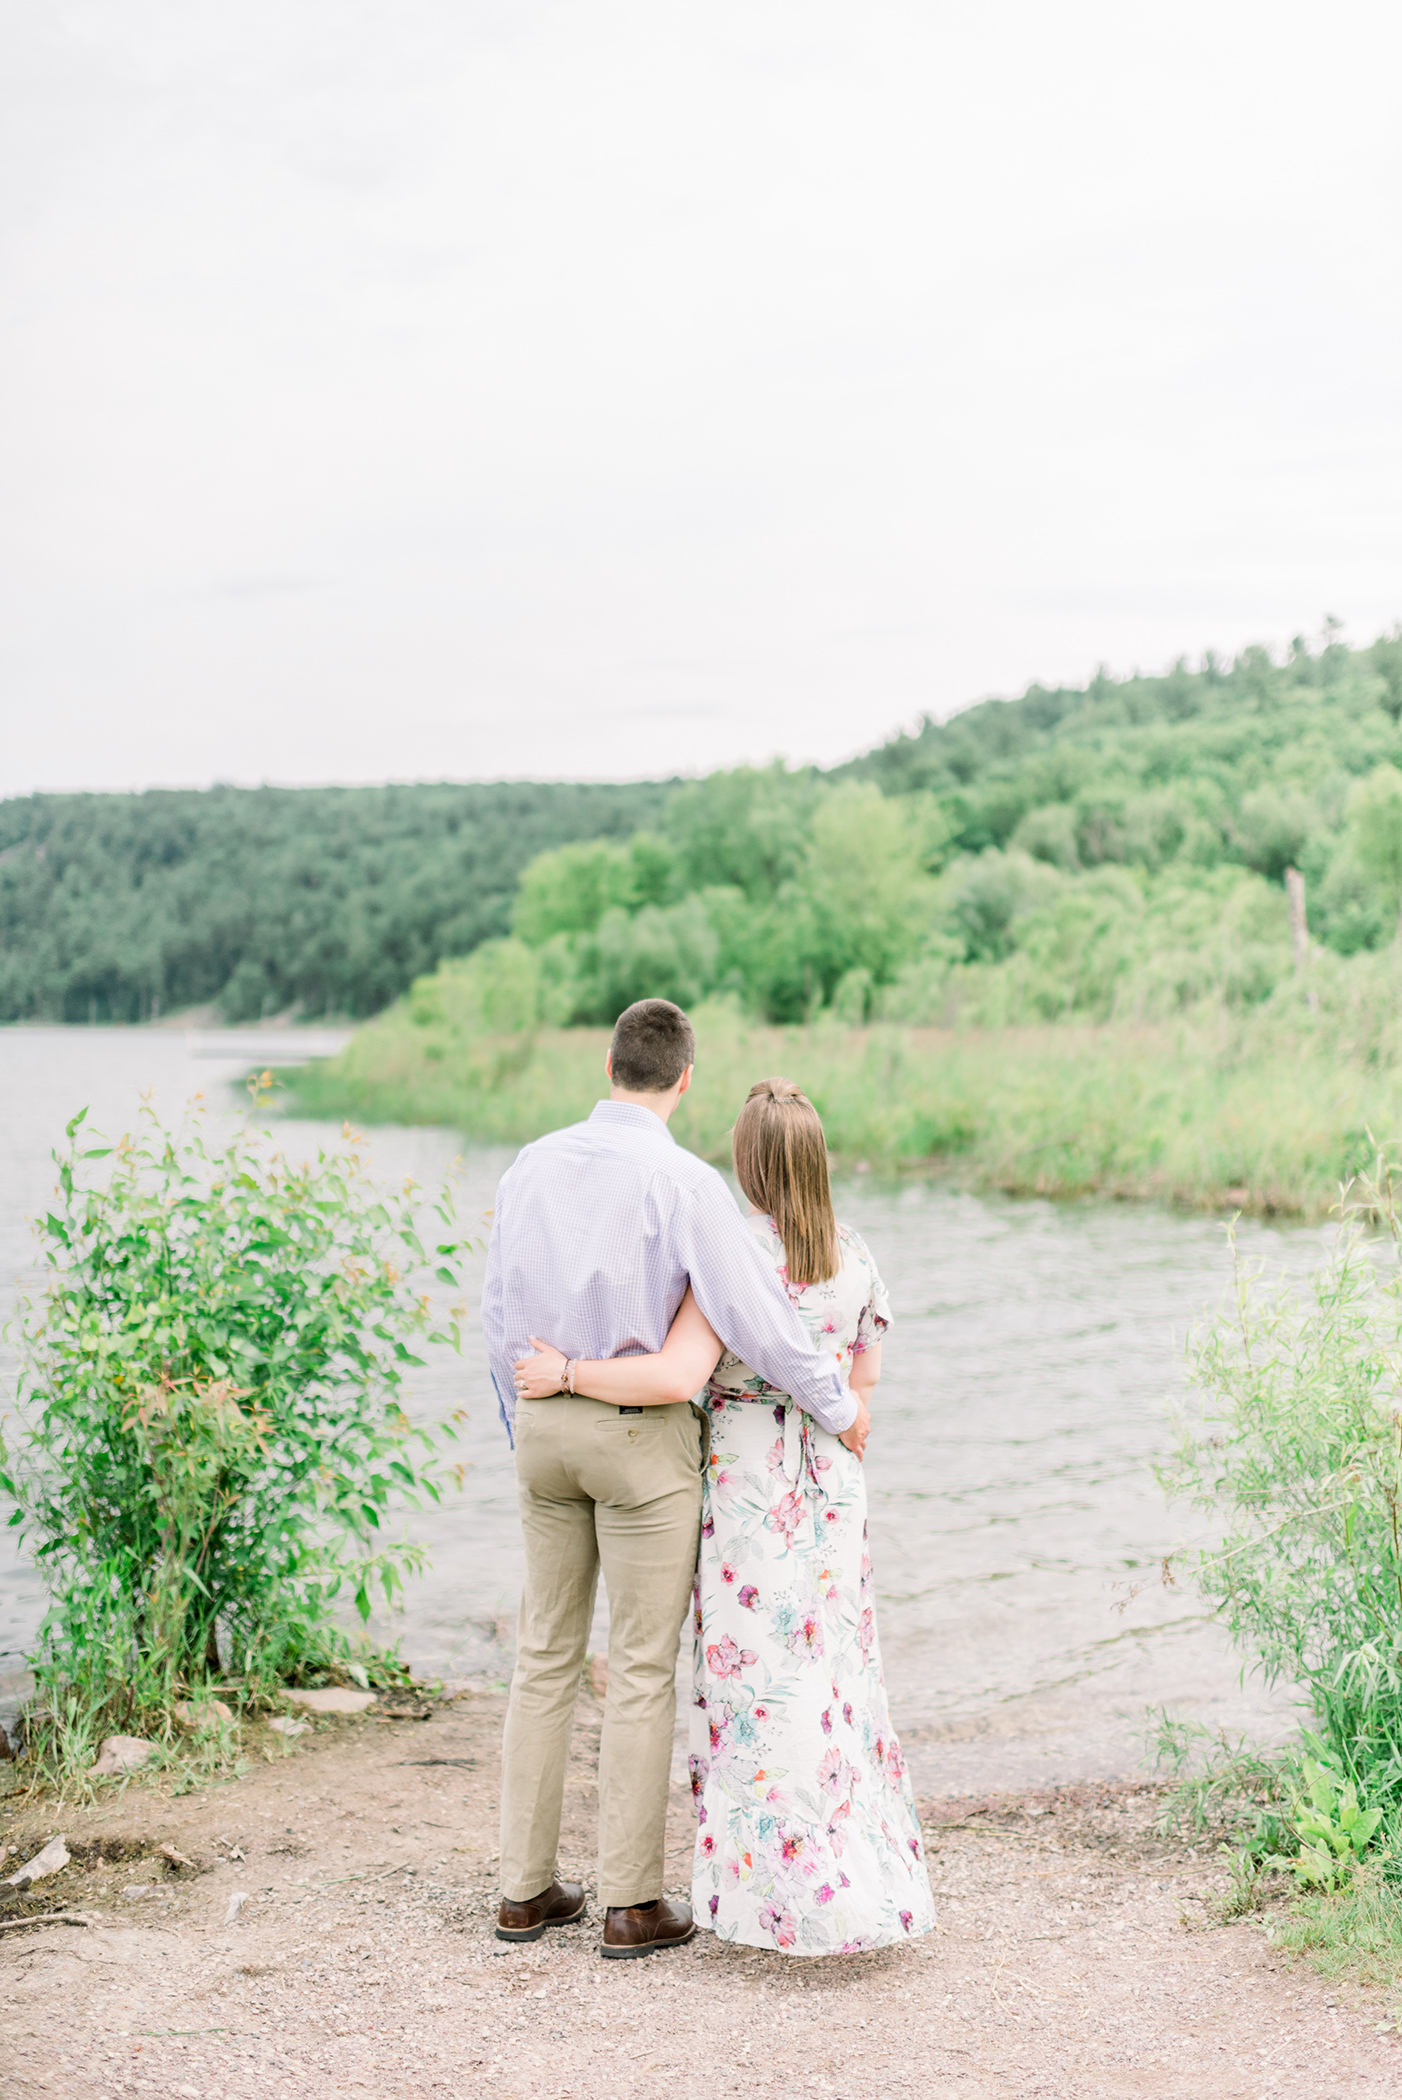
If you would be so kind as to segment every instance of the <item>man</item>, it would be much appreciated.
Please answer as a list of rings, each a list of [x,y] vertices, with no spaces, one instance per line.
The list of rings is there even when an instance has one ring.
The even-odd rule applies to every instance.
[[[647,1408],[655,1430],[626,1419],[644,1412],[563,1394],[522,1404],[530,1434],[514,1438],[526,1565],[503,1755],[500,1938],[527,1941],[584,1913],[583,1888],[554,1878],[571,1722],[601,1566],[610,1606],[609,1672],[599,1767],[599,1897],[606,1910],[601,1953],[628,1959],[692,1936],[690,1906],[662,1898],[665,1822],[674,1722],[674,1667],[697,1558],[702,1464],[700,1418],[687,1401]],[[541,1335],[581,1360],[652,1353],[660,1349],[688,1285],[717,1336],[774,1387],[790,1394],[834,1433],[859,1434],[860,1403],[844,1388],[832,1356],[815,1350],[720,1175],[673,1140],[666,1125],[692,1078],[695,1036],[687,1017],[669,1000],[640,1000],[617,1020],[606,1066],[611,1092],[586,1121],[528,1144],[500,1182],[483,1294],[483,1327],[502,1415],[510,1433],[516,1415],[515,1364]]]

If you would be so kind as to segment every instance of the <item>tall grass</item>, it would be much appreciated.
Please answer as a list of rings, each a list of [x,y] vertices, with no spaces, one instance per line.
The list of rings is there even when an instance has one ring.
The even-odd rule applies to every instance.
[[[1020,1194],[1154,1198],[1192,1207],[1233,1207],[1257,1213],[1327,1214],[1342,1180],[1371,1155],[1369,1131],[1383,1139],[1402,1129],[1402,1072],[1371,1058],[1340,1056],[1338,1038],[1301,1004],[1288,1031],[1212,1013],[1174,1023],[952,1030],[885,1024],[849,1028],[829,1015],[808,1026],[783,1028],[754,1024],[725,1001],[699,1007],[696,1079],[672,1126],[681,1142],[714,1160],[728,1156],[728,1131],[751,1083],[765,1073],[782,1072],[803,1084],[822,1111],[833,1151],[849,1161],[932,1165],[972,1183]],[[435,978],[436,997],[425,1006],[406,1001],[361,1030],[337,1059],[285,1075],[299,1108],[312,1115],[447,1125],[476,1141],[518,1143],[585,1115],[605,1091],[606,1030],[580,1028],[491,1033],[472,1006],[458,1011]]]

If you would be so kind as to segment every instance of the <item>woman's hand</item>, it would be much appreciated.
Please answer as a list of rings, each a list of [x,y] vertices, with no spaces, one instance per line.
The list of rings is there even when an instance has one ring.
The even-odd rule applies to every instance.
[[[840,1441],[861,1460],[872,1422],[871,1414],[860,1391],[853,1394],[857,1401],[858,1412],[853,1422],[840,1436]]]
[[[542,1400],[561,1391],[567,1359],[561,1351],[537,1337],[531,1336],[530,1341],[535,1354],[521,1358],[514,1365],[516,1391],[518,1399]]]

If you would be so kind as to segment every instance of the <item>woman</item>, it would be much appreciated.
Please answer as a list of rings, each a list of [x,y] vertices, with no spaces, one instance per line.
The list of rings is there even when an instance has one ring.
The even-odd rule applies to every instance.
[[[542,1397],[567,1382],[575,1392],[623,1405],[674,1399],[709,1377],[701,1398],[712,1426],[698,1573],[690,1764],[698,1819],[692,1895],[698,1921],[726,1940],[799,1954],[824,1954],[881,1946],[930,1929],[934,1919],[910,1785],[890,1723],[876,1637],[861,1459],[722,1348],[688,1292],[663,1349],[655,1355],[570,1364],[545,1343],[516,1367],[529,1397]],[[758,1239],[816,1345],[832,1350],[858,1398],[868,1403],[879,1377],[882,1334],[890,1318],[885,1290],[862,1240],[834,1219],[822,1122],[804,1095],[785,1079],[753,1087],[733,1133],[734,1165]]]

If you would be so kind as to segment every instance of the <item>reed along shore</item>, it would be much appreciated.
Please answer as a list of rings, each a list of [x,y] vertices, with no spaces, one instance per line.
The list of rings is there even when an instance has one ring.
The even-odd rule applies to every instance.
[[[697,1076],[672,1125],[679,1141],[716,1162],[727,1160],[732,1119],[755,1078],[779,1072],[803,1085],[819,1107],[839,1164],[938,1171],[965,1184],[1023,1195],[1149,1199],[1191,1208],[1323,1218],[1338,1199],[1339,1184],[1402,1131],[1402,1068],[1346,1052],[1327,1028],[1269,1029],[1210,1013],[1169,1023],[942,1029],[885,1024],[849,1028],[826,1016],[810,1026],[782,1028],[752,1023],[725,1002],[699,1008]],[[283,1075],[297,1112],[364,1123],[443,1124],[473,1142],[516,1144],[586,1115],[603,1091],[607,1029],[576,1027],[494,1035],[457,1027],[448,1013],[417,1020],[403,1003],[361,1029],[339,1057]]]

